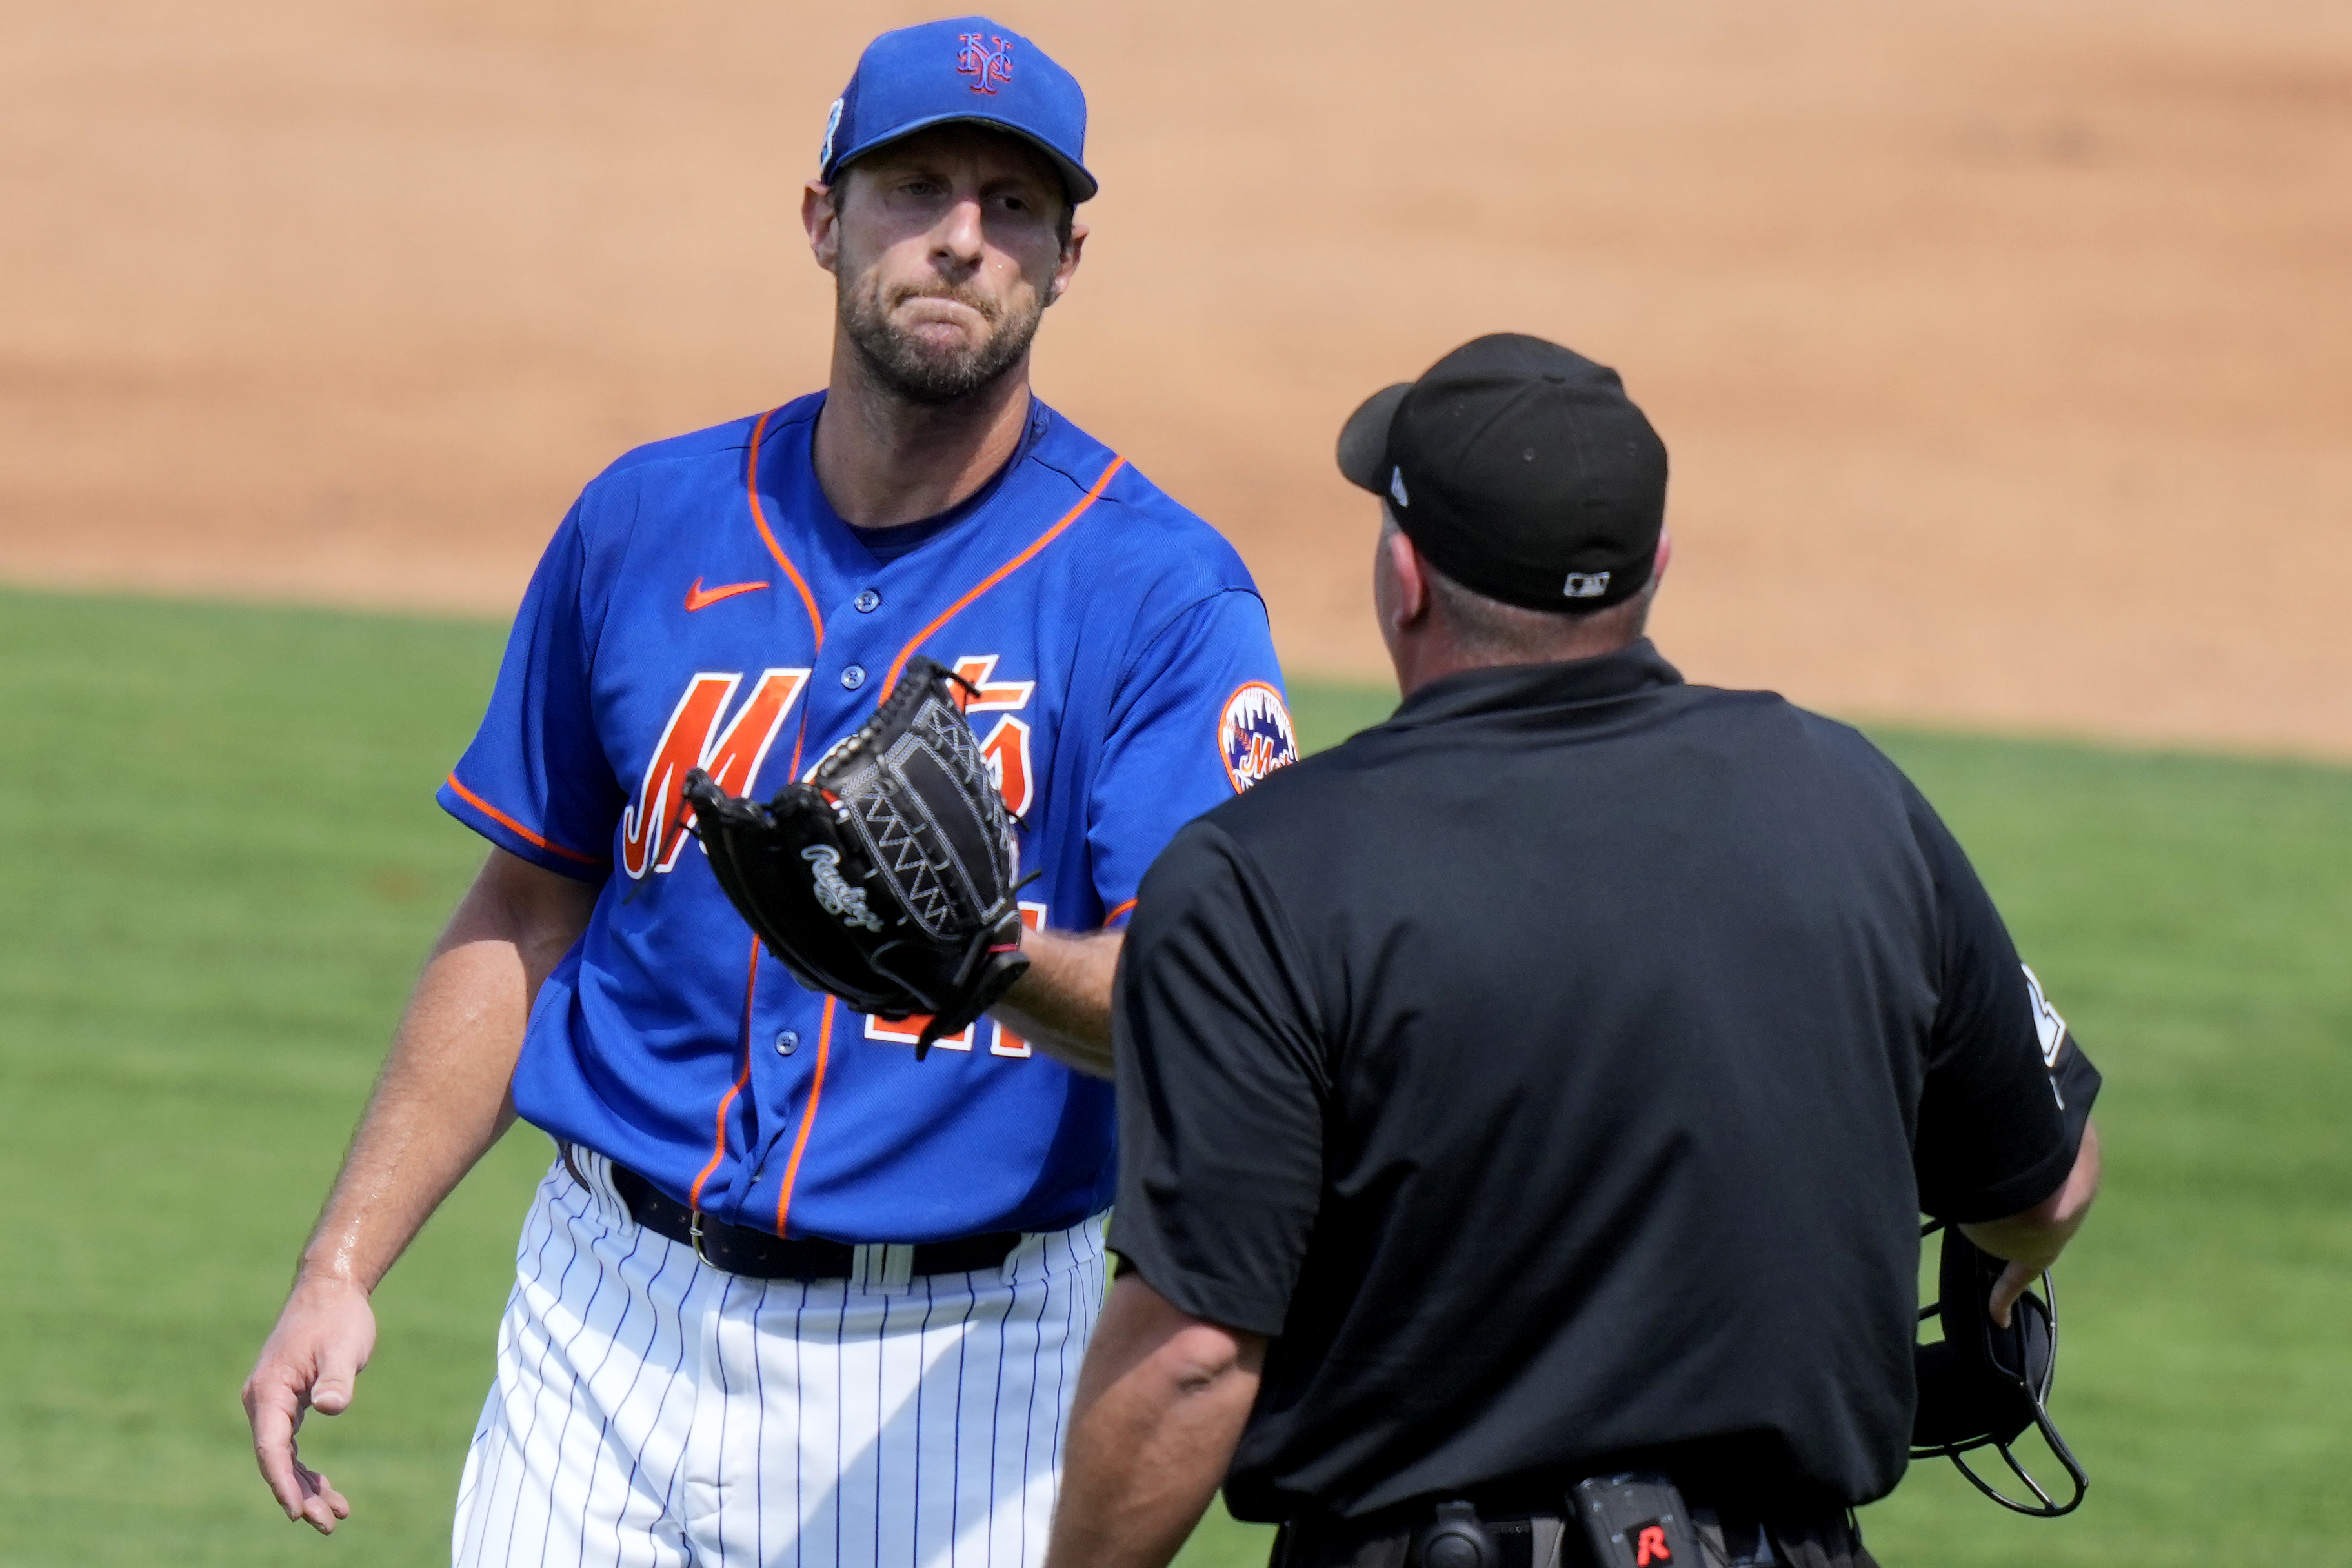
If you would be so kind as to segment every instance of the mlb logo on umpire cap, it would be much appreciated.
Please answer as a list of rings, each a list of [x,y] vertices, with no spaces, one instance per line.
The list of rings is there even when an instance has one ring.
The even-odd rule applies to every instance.
[[[1612,574],[1609,571],[1594,573],[1570,573],[1567,574],[1563,590],[1564,596],[1574,598],[1599,597],[1606,593]]]
[[[982,16],[932,22],[880,35],[866,47],[841,96],[832,107],[821,154],[819,178],[831,184],[841,167],[880,146],[936,125],[958,122],[980,123],[1021,137],[1052,159],[1074,204],[1096,195],[1098,184],[1083,164],[1086,110],[1085,94],[1075,78],[1027,38]]]

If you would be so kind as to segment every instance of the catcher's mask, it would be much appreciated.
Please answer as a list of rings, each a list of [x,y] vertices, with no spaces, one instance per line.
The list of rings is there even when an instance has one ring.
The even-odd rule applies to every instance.
[[[1944,1339],[1914,1348],[1918,1397],[1910,1452],[1913,1459],[1946,1456],[1979,1491],[2008,1509],[2034,1517],[2059,1517],[2077,1508],[2087,1489],[2087,1477],[2052,1422],[2046,1407],[2053,1379],[2057,1336],[2054,1289],[2047,1273],[2015,1303],[2009,1330],[1990,1319],[1987,1304],[2004,1265],[1967,1240],[1958,1226],[1934,1220],[1923,1226],[1923,1237],[1943,1229],[1937,1301],[1920,1309],[1919,1320],[1940,1317]],[[2072,1496],[2060,1503],[2021,1465],[2011,1447],[2029,1426],[2036,1428],[2072,1481]],[[1991,1445],[2037,1501],[2017,1501],[1988,1481],[1962,1456]]]

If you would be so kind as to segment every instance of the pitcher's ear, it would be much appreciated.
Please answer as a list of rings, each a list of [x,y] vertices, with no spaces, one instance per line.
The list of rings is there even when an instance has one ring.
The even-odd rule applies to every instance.
[[[839,234],[838,186],[829,186],[821,181],[812,180],[804,184],[802,206],[803,225],[813,253],[820,266],[829,271],[834,269],[838,252]]]

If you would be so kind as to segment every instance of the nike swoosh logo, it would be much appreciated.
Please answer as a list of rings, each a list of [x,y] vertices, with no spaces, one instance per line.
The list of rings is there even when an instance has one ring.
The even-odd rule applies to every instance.
[[[685,608],[690,614],[726,598],[767,588],[771,584],[766,581],[744,582],[717,586],[707,591],[703,589],[701,577],[698,576],[686,596]]]

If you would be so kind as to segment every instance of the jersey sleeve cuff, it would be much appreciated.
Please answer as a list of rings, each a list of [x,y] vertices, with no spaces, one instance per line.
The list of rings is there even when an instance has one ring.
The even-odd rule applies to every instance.
[[[1255,1293],[1195,1272],[1186,1271],[1169,1262],[1147,1238],[1115,1234],[1118,1217],[1114,1211],[1114,1234],[1108,1244],[1118,1276],[1134,1273],[1171,1305],[1189,1315],[1221,1327],[1273,1339],[1279,1336],[1287,1318],[1288,1302],[1269,1302]]]
[[[2029,1167],[1990,1185],[1979,1186],[1965,1194],[1942,1199],[1926,1210],[1936,1217],[1956,1224],[1976,1224],[2005,1219],[2035,1207],[2059,1190],[2072,1171],[2082,1142],[2079,1129],[2072,1129],[2060,1145]]]
[[[502,849],[539,867],[573,879],[593,884],[604,882],[610,871],[610,859],[571,847],[537,832],[468,787],[453,773],[444,781],[436,798],[444,810]]]
[[[1948,1205],[1954,1212],[1928,1211],[1955,1223],[1977,1223],[2005,1218],[2033,1207],[2055,1194],[2072,1173],[2095,1100],[2102,1086],[2102,1075],[2082,1052],[2070,1033],[2063,1038],[2057,1065],[2051,1070],[2050,1084],[2061,1109],[2063,1133],[2058,1147],[2021,1173],[1971,1194],[1966,1202]]]

